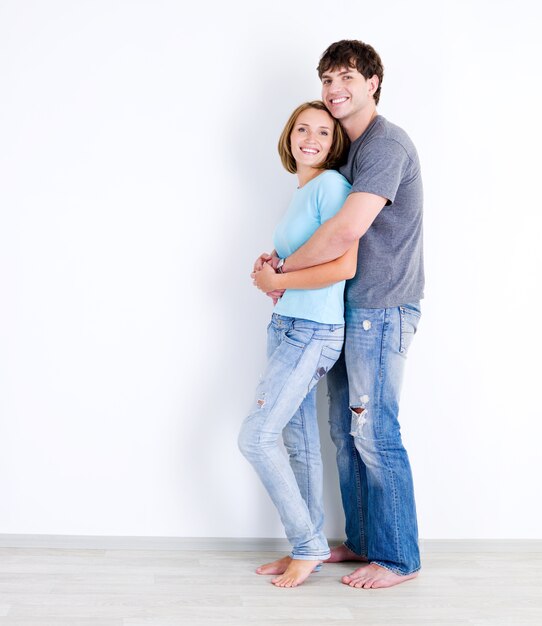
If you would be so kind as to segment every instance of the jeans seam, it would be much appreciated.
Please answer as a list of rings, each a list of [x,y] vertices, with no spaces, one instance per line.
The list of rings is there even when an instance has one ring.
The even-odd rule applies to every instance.
[[[383,334],[381,344],[380,364],[381,370],[381,374],[378,395],[378,420],[374,427],[378,429],[378,439],[382,441],[383,437],[381,419],[381,397],[386,384],[387,370],[387,362],[386,357],[389,352],[388,340],[390,319],[390,310],[385,308],[384,319]],[[380,450],[380,453],[386,464],[386,469],[389,474],[391,482],[393,494],[393,526],[396,557],[398,563],[402,562],[401,556],[402,552],[400,544],[399,527],[397,522],[398,516],[398,506],[397,487],[393,469],[390,464],[388,452]]]
[[[345,546],[353,553],[357,555],[357,556],[366,557],[366,550],[362,550],[359,554],[355,549],[355,546],[347,539],[346,539],[343,544]]]
[[[365,553],[367,548],[365,540],[363,506],[361,500],[361,476],[359,464],[361,458],[358,452],[353,437],[350,442],[353,449],[353,454],[355,459],[355,465],[356,495],[356,504],[358,511],[358,517],[360,520],[358,542],[363,553],[363,548],[365,548]]]
[[[303,438],[305,446],[305,463],[307,470],[307,499],[306,504],[309,511],[311,510],[310,503],[311,495],[310,490],[310,486],[311,482],[310,477],[310,465],[308,455],[308,442],[305,424],[305,413],[303,409],[303,404],[302,402],[299,408],[301,419],[301,426],[303,434]]]
[[[386,356],[387,352],[386,349],[389,331],[389,318],[388,309],[385,309],[380,343],[379,366],[377,392],[373,401],[374,426],[376,438],[380,439],[382,434],[381,419],[382,401],[382,391],[385,385],[386,369]]]
[[[404,342],[403,338],[404,330],[404,310],[401,306],[400,308],[399,306],[400,329],[399,336],[399,352],[404,355]]]
[[[381,340],[380,344],[379,367],[379,379],[382,385],[384,365],[386,365],[383,363],[387,338],[389,322],[389,316],[388,309],[385,309],[383,323]]]
[[[387,470],[390,476],[393,492],[393,511],[394,527],[396,558],[398,563],[402,562],[402,553],[399,534],[399,527],[397,523],[398,511],[398,503],[396,482],[393,469],[390,467],[388,453],[384,451],[382,451],[383,456],[386,461]]]

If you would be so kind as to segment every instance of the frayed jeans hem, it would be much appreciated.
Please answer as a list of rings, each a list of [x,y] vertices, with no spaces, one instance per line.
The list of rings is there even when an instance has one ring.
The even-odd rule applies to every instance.
[[[396,568],[391,567],[381,562],[375,561],[370,561],[370,564],[374,564],[394,573],[400,576],[407,576],[417,572],[421,570],[421,565],[416,568],[408,572],[403,572],[400,570]]]

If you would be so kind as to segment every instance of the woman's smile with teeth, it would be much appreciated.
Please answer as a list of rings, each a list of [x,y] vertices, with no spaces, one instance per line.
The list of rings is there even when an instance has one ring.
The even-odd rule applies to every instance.
[[[303,153],[310,154],[316,154],[320,151],[314,148],[300,147],[302,148],[300,148]]]

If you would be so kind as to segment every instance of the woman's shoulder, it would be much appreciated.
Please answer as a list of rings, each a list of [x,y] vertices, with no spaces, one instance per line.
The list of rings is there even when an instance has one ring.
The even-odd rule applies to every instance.
[[[350,193],[351,185],[345,177],[336,170],[326,170],[314,180],[319,181],[316,189],[317,197],[322,198],[336,197],[340,198],[344,201],[345,197]]]
[[[336,170],[330,169],[324,171],[317,179],[319,182],[319,186],[328,188],[337,189],[350,189],[351,185],[345,177]]]

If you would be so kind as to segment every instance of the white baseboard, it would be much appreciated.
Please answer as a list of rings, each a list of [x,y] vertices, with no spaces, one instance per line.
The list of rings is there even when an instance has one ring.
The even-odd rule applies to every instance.
[[[86,549],[107,550],[179,550],[239,552],[240,551],[277,552],[286,553],[290,552],[290,545],[285,539],[275,538],[224,538],[202,537],[158,537],[112,536],[48,535],[14,534],[0,534],[0,548]],[[420,539],[422,552],[431,553],[469,552],[498,553],[527,553],[542,553],[542,539]],[[332,545],[340,544],[340,540],[329,540]]]
[[[286,539],[275,538],[225,538],[201,537],[106,536],[54,535],[6,534],[0,534],[0,548],[46,548],[111,550],[115,549],[132,550],[195,550],[238,551],[284,551],[288,552],[292,549]]]

